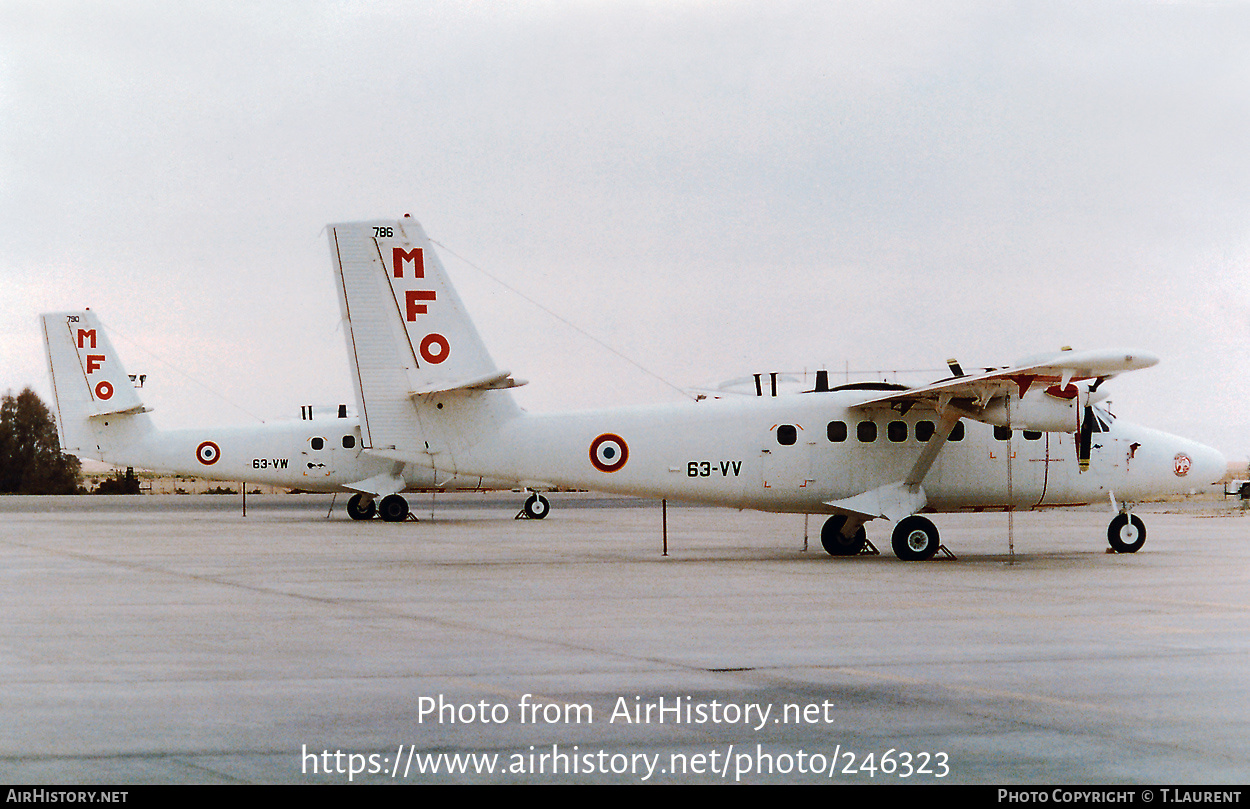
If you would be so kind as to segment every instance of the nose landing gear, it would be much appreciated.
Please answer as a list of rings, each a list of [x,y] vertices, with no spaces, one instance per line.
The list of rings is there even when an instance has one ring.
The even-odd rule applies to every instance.
[[[1146,538],[1146,527],[1140,518],[1123,511],[1110,522],[1108,529],[1108,539],[1111,549],[1117,553],[1135,553],[1143,546]]]

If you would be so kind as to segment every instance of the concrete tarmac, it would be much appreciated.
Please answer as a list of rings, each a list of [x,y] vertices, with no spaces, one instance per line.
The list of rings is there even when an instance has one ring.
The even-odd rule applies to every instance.
[[[868,525],[881,556],[831,559],[818,546],[820,518],[810,519],[810,549],[803,552],[804,517],[669,505],[669,556],[662,557],[659,503],[588,495],[554,495],[548,520],[515,521],[520,494],[412,495],[419,523],[352,522],[328,496],[249,496],[246,518],[237,497],[0,497],[0,779],[33,784],[266,783],[695,783],[1243,784],[1250,780],[1250,524],[1229,500],[1140,506],[1149,537],[1135,555],[1106,554],[1107,508],[1016,514],[1011,564],[1005,514],[933,516],[957,561],[900,563],[889,550],[889,524]]]

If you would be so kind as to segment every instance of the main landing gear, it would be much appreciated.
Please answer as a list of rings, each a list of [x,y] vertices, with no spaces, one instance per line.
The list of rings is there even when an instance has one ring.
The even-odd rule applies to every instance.
[[[899,521],[895,526],[892,533],[892,546],[897,558],[906,561],[923,561],[932,558],[937,552],[940,546],[939,534],[935,525],[928,519],[917,515],[913,515]]]
[[[941,548],[940,538],[936,527],[928,518],[912,515],[898,522],[893,530],[892,545],[895,555],[902,561],[924,561],[932,558]],[[821,531],[821,544],[831,556],[853,556],[866,552],[877,553],[867,539],[863,523],[853,524],[853,530],[848,534],[848,517],[844,515],[834,515],[825,522]]]
[[[1117,553],[1135,553],[1143,546],[1146,538],[1146,529],[1141,519],[1126,512],[1122,512],[1111,521],[1108,528],[1108,539],[1111,549]]]
[[[409,517],[409,507],[405,499],[397,494],[391,494],[377,501],[372,497],[357,492],[348,500],[347,509],[348,515],[354,520],[369,520],[376,516],[380,516],[382,520],[390,522],[401,522]],[[517,519],[544,519],[550,512],[550,502],[539,493],[532,493],[525,501],[521,512],[517,514]],[[863,537],[863,528],[859,533]]]
[[[377,511],[376,503],[372,497],[365,501],[364,496],[358,492],[350,498],[347,505],[347,511],[350,517],[354,520],[367,520],[373,518]]]
[[[364,494],[357,493],[349,499],[347,509],[349,516],[354,520],[369,520],[378,514],[384,521],[393,522],[405,521],[409,514],[409,507],[405,499],[397,494],[388,495],[377,503],[371,496],[366,502]]]
[[[867,543],[866,533],[862,521],[849,535],[843,532],[847,525],[848,519],[846,515],[834,515],[825,522],[821,531],[821,543],[827,553],[833,556],[852,556],[857,555],[863,551]]]

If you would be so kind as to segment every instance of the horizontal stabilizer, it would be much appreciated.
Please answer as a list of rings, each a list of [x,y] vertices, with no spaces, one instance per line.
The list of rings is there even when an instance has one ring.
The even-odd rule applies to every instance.
[[[111,410],[90,414],[88,418],[98,419],[113,416],[129,416],[152,412],[152,409],[144,406],[140,404],[122,409]]]
[[[502,371],[485,375],[459,383],[435,383],[410,392],[409,396],[414,397],[433,394],[460,391],[464,392],[513,388],[527,384],[527,380],[517,380],[512,378],[509,371]]]
[[[883,518],[895,521],[919,512],[927,503],[927,496],[922,486],[918,484],[912,485],[899,481],[842,500],[828,501],[825,504],[839,510],[865,516],[869,518]]]

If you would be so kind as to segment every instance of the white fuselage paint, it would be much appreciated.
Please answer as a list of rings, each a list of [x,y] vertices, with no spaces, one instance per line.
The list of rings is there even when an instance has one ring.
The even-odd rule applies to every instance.
[[[93,426],[97,437],[97,451],[78,451],[79,457],[93,457],[112,464],[223,481],[242,481],[314,492],[352,492],[348,485],[391,470],[396,462],[362,451],[358,419],[353,417],[279,421],[252,426],[169,430],[154,429],[147,415],[100,417]],[[428,464],[405,464],[402,474],[406,491],[483,488],[481,477],[457,477],[435,470]],[[201,461],[200,448],[210,441],[218,451],[204,453],[213,463]],[[352,447],[344,448],[344,437],[349,437]],[[315,448],[314,439],[321,439],[320,449]]]
[[[457,428],[458,415],[466,410],[456,396],[424,398],[417,408],[437,465],[447,472],[776,512],[829,513],[837,510],[824,504],[905,479],[925,445],[914,437],[917,421],[938,422],[935,411],[915,406],[905,415],[884,407],[876,409],[850,407],[864,398],[862,392],[832,392],[781,397],[738,398],[648,407],[539,415],[516,413],[501,400],[495,409],[502,417],[494,420],[471,416],[475,424],[494,423],[494,430],[470,432]],[[1216,451],[1186,439],[1115,420],[1108,432],[1094,433],[1089,470],[1079,472],[1075,438],[1071,434],[1047,433],[1030,440],[1017,430],[1009,441],[996,439],[990,425],[964,419],[964,440],[947,442],[923,482],[930,510],[994,509],[1008,506],[1008,453],[1010,445],[1013,506],[1023,508],[1089,503],[1113,497],[1129,501],[1191,491],[1207,485],[1224,474],[1224,460]],[[591,463],[590,445],[604,433],[621,437],[628,448],[628,459],[617,471],[602,472]],[[856,433],[861,421],[876,422],[876,441],[861,442]],[[826,429],[833,420],[847,424],[846,440],[831,442]],[[793,425],[798,439],[791,446],[778,443],[778,426]],[[892,442],[887,425],[896,420],[907,424],[906,439]],[[430,454],[402,452],[389,453],[415,463],[432,463]],[[1190,459],[1184,475],[1177,475],[1177,455]],[[508,397],[505,392],[486,392],[480,397]]]

